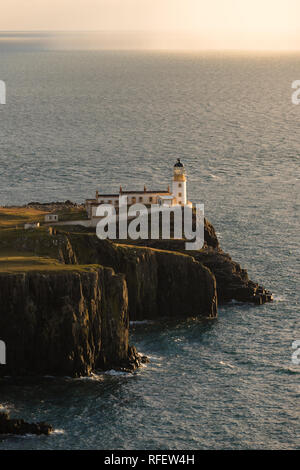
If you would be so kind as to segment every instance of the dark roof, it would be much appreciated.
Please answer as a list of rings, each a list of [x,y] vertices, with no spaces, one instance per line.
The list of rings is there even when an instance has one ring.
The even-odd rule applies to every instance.
[[[122,191],[122,194],[135,194],[133,193],[141,194],[145,193],[152,194],[157,193],[155,194],[169,193],[169,191],[167,190],[163,190],[151,191],[145,190],[147,191]]]
[[[120,195],[120,194],[124,195],[135,194],[171,194],[169,190],[163,191],[160,190],[156,191],[123,191],[122,189],[122,192],[117,194],[98,194],[98,198],[117,197],[121,196]]]

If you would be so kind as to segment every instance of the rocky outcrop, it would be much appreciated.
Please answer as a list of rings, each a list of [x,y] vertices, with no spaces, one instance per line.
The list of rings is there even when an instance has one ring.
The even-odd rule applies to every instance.
[[[162,250],[182,253],[190,256],[209,269],[216,279],[217,292],[218,296],[218,303],[221,304],[234,300],[242,302],[247,302],[254,303],[259,305],[273,300],[272,294],[262,286],[250,280],[246,270],[241,268],[240,264],[232,260],[229,254],[225,253],[221,248],[213,225],[206,219],[204,219],[204,245],[202,249],[197,251],[185,251],[185,239],[155,240],[140,240],[128,242],[131,246],[135,246],[153,248],[162,251]],[[193,229],[195,230],[195,218]]]
[[[53,272],[31,272],[8,274],[0,274],[0,326],[1,338],[6,344],[7,365],[0,367],[0,375],[42,375],[47,374],[77,376],[90,374],[91,370],[114,368],[132,368],[132,352],[128,344],[128,331],[129,323],[127,286],[123,275],[114,273],[113,269],[100,267],[79,269],[75,268]],[[137,355],[135,363],[140,360]]]
[[[181,253],[191,257],[207,268],[214,276],[216,281],[218,304],[223,304],[233,300],[254,303],[259,305],[273,300],[272,294],[262,286],[250,280],[246,270],[241,268],[240,264],[232,260],[229,254],[225,253],[218,245],[214,248],[216,246],[215,237],[212,236],[213,247],[207,244],[209,239],[207,236],[204,248],[198,251],[185,251],[185,240],[139,240],[131,243],[132,248],[135,246],[153,248],[162,251],[169,251]]]
[[[216,317],[217,309],[216,283],[215,278],[209,270],[194,258],[183,253],[171,252],[134,246],[119,245],[109,241],[99,239],[95,236],[80,234],[72,234],[70,243],[72,250],[69,254],[69,259],[64,258],[64,261],[72,263],[74,257],[81,263],[87,264],[94,263],[112,267],[115,271],[123,273],[127,282],[129,301],[129,312],[131,320],[157,319],[166,317],[171,318],[185,318],[193,316]]]
[[[8,412],[0,412],[0,435],[10,434],[17,435],[35,434],[36,435],[49,435],[53,430],[52,426],[47,424],[43,422],[39,423],[28,423],[21,419],[11,419]]]
[[[220,304],[234,300],[242,302],[251,302],[259,305],[273,300],[272,294],[263,287],[249,279],[247,271],[241,268],[240,264],[232,260],[230,256],[221,250],[215,250],[205,249],[198,252],[191,252],[191,255],[197,260],[205,265],[216,276],[218,299]]]
[[[219,249],[220,245],[219,246],[219,241],[216,234],[215,230],[212,224],[205,218],[204,221],[204,247],[208,246],[213,248],[214,249]],[[194,229],[195,231],[195,226]]]

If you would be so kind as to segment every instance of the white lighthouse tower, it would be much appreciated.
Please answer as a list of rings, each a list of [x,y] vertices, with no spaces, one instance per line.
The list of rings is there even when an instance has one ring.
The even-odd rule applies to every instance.
[[[184,166],[181,162],[179,158],[178,158],[176,163],[174,166],[174,170],[172,187],[173,195],[175,201],[174,201],[176,205],[186,205],[187,203],[187,192],[186,183],[187,185],[186,172]]]

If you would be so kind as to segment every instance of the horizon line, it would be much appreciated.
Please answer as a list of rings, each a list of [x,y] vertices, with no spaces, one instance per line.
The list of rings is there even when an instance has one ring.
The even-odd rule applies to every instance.
[[[67,47],[54,48],[50,47],[43,50],[76,51],[117,51],[124,52],[128,51],[147,52],[153,51],[154,52],[195,52],[210,53],[214,52],[219,53],[257,53],[262,54],[266,53],[287,54],[295,54],[300,53],[300,47],[266,48],[257,48],[249,46],[243,47],[226,47],[220,48],[212,46],[201,47],[201,45],[195,45],[195,47],[159,47],[155,46],[143,47],[97,47],[93,48],[79,47],[75,49]],[[201,32],[196,31],[178,30],[110,30],[74,30],[68,29],[64,30],[38,29],[29,29],[27,30],[0,30],[0,45],[1,43],[1,36],[9,35],[14,34],[27,34],[56,35],[85,34],[136,34],[155,35],[159,34],[166,35],[172,34],[181,37],[188,36],[195,36],[201,38]],[[208,38],[202,37],[205,42]]]

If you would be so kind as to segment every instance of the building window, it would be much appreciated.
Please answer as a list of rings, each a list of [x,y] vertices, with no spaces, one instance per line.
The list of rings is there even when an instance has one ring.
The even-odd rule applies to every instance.
[[[104,202],[104,200],[101,200],[100,203],[103,204]]]
[[[110,200],[108,200],[108,204],[111,204],[113,202]]]
[[[179,185],[180,189],[182,186],[182,184],[180,182]]]
[[[152,202],[153,200],[153,198],[151,197],[149,197],[149,202]]]
[[[139,202],[143,202],[143,198],[141,197],[139,197]]]
[[[118,205],[118,200],[115,200],[115,205]]]
[[[179,193],[179,197],[183,196],[182,195],[182,193]]]

